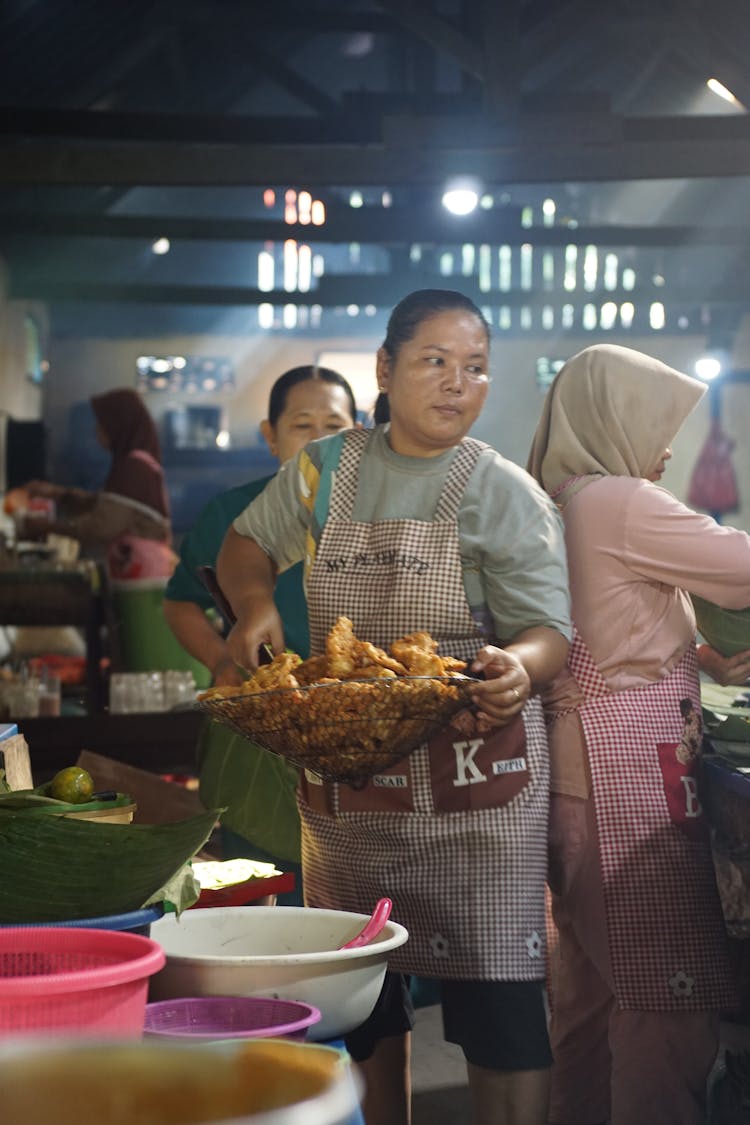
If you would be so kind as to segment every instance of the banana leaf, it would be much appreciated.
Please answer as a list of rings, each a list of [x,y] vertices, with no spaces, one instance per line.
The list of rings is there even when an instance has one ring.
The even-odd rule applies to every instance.
[[[132,797],[119,793],[114,799],[74,803],[66,802],[47,796],[40,789],[0,792],[0,815],[6,811],[23,811],[29,814],[47,814],[60,815],[70,812],[75,813],[111,810],[133,804]]]
[[[219,813],[212,810],[175,823],[148,825],[97,823],[58,816],[36,815],[27,811],[0,808],[0,924],[62,921],[122,913],[141,908],[158,889],[168,882],[208,839]]]
[[[738,610],[724,609],[695,595],[691,595],[696,615],[697,627],[706,642],[727,658],[750,648],[750,607]]]

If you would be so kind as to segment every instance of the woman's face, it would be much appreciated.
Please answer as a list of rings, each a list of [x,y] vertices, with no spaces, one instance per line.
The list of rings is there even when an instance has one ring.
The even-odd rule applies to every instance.
[[[672,456],[672,451],[670,447],[667,447],[663,452],[656,466],[646,478],[648,480],[655,483],[659,481],[665,472],[666,467],[666,463]]]
[[[402,345],[394,359],[381,348],[378,353],[377,368],[378,388],[388,395],[391,422],[390,443],[395,452],[408,456],[427,457],[435,456],[455,446],[466,435],[481,411],[488,391],[489,343],[485,326],[474,313],[458,309],[438,313],[421,322],[412,339]]]
[[[261,423],[261,430],[271,452],[282,463],[292,458],[309,442],[354,425],[349,397],[340,385],[312,378],[295,385],[288,392],[283,409],[274,426],[266,420]]]

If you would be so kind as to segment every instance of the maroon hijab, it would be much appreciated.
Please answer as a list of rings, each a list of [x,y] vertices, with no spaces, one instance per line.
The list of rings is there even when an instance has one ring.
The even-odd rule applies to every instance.
[[[122,388],[94,396],[90,400],[97,422],[106,436],[113,461],[104,486],[105,490],[139,502],[169,518],[169,508],[163,472],[160,462],[160,446],[156,426],[140,395],[134,389]]]

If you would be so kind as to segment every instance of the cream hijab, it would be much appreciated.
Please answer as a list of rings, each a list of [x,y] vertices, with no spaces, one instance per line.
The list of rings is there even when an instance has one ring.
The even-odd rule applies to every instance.
[[[549,494],[556,494],[570,478],[595,474],[647,477],[705,392],[705,385],[636,350],[609,344],[590,346],[570,359],[558,373],[547,394],[532,444],[527,469]]]

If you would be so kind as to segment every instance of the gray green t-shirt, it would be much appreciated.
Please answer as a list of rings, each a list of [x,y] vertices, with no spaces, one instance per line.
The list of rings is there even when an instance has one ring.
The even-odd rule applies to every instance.
[[[489,447],[481,452],[461,500],[458,515],[458,528],[465,594],[472,611],[489,610],[496,637],[505,644],[524,629],[534,626],[551,626],[569,639],[571,634],[566,559],[562,524],[555,506],[527,473]],[[342,433],[313,442],[280,470],[263,491],[234,521],[235,531],[256,541],[282,572],[305,557],[307,537],[313,521],[309,497],[311,466],[314,479],[324,466],[336,466],[344,437]],[[358,485],[353,517],[358,523],[403,518],[424,521],[433,520],[455,449],[427,459],[396,454],[389,445],[387,426],[379,426],[370,434],[360,462]],[[330,490],[332,478],[324,470],[320,480],[320,491]]]

